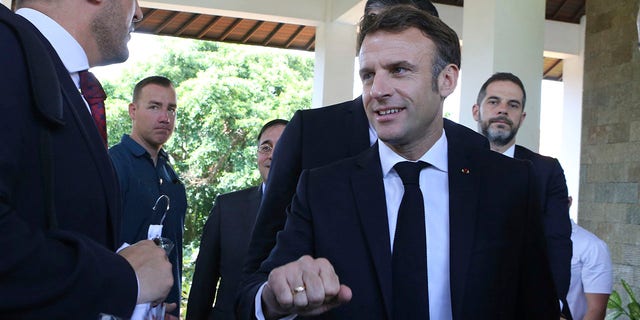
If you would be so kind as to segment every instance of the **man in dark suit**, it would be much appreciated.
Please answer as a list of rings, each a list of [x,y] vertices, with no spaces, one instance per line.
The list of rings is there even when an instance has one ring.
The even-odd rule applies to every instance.
[[[262,317],[273,319],[291,314],[333,319],[558,319],[559,311],[544,253],[542,232],[538,220],[532,167],[529,163],[512,160],[487,150],[466,144],[468,133],[445,129],[442,116],[443,101],[456,88],[460,59],[460,49],[457,34],[441,21],[410,6],[394,6],[362,21],[358,40],[365,113],[378,134],[378,143],[358,156],[315,169],[303,171],[289,213],[284,230],[278,234],[277,245],[257,273],[248,278],[240,293],[238,310],[243,319]],[[410,184],[399,177],[398,164],[414,164],[418,160],[430,164],[419,172],[419,205],[407,207],[403,194]],[[398,254],[414,255],[425,267],[410,274],[410,286],[399,292],[396,286],[405,275],[397,272],[406,266],[395,263]],[[405,237],[407,212],[421,214],[414,227],[422,229],[423,237]],[[412,299],[417,291],[429,291],[425,298],[401,308],[404,299]],[[498,199],[493,195],[497,192],[505,196]]]
[[[547,253],[558,296],[563,302],[563,307],[567,306],[566,299],[570,281],[572,248],[567,186],[562,167],[557,159],[541,155],[515,143],[518,130],[524,121],[526,116],[525,108],[526,98],[526,92],[523,84],[518,77],[510,73],[501,72],[493,75],[483,84],[479,92],[476,104],[472,108],[474,118],[478,123],[478,131],[488,138],[492,150],[513,158],[527,160],[532,163],[536,173],[538,192],[540,199],[540,205],[543,210],[541,214],[547,246]],[[565,308],[565,316],[569,314]]]
[[[136,303],[162,301],[172,285],[171,266],[162,250],[149,241],[140,242],[116,254],[121,209],[116,177],[105,147],[105,142],[92,118],[88,104],[79,93],[80,72],[92,66],[124,61],[128,55],[126,44],[134,21],[143,17],[136,0],[97,2],[20,0],[17,15],[0,5],[0,41],[2,48],[0,87],[0,141],[0,243],[5,250],[0,263],[0,317],[7,319],[96,319],[100,312],[125,317],[130,316]]]
[[[290,204],[301,170],[319,167],[358,154],[371,146],[377,139],[375,131],[369,124],[363,108],[362,97],[356,99],[317,109],[300,110],[295,113],[283,134],[279,147],[275,150],[270,176],[259,211],[255,228],[253,232],[245,265],[244,274],[254,273],[275,245],[277,232],[284,227],[286,219],[286,208]],[[411,4],[437,17],[439,13],[429,0],[368,0],[365,6],[365,15],[377,12],[386,6],[402,3]],[[478,134],[472,134],[463,142],[473,145],[477,145],[488,149],[489,145],[485,138]],[[472,131],[458,126],[454,126],[452,122],[445,119],[445,128],[458,131]]]
[[[275,119],[265,123],[258,134],[257,159],[258,168],[262,181],[262,185],[218,196],[203,230],[187,306],[187,319],[209,319],[213,320],[230,319],[235,319],[234,308],[236,293],[242,272],[242,267],[246,254],[251,232],[254,226],[264,187],[268,176],[272,161],[272,153],[288,121],[281,119]]]

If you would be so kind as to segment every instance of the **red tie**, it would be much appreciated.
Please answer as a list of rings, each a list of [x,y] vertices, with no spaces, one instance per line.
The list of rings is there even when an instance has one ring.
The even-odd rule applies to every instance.
[[[106,121],[105,106],[104,102],[106,98],[106,95],[99,81],[91,72],[85,70],[79,72],[81,93],[89,105],[93,119],[102,138],[106,148],[107,146],[107,136]]]

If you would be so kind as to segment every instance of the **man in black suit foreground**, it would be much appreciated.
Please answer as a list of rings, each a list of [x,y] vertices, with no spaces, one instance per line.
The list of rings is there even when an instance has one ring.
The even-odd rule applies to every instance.
[[[99,131],[90,111],[90,96],[80,96],[81,79],[88,67],[121,62],[128,58],[127,42],[134,22],[143,18],[137,0],[92,1],[57,0],[25,0],[17,2],[17,15],[0,4],[0,43],[3,49],[0,64],[0,165],[0,244],[4,251],[0,264],[0,313],[2,319],[97,319],[100,312],[129,318],[137,302],[162,302],[173,282],[171,267],[164,252],[151,241],[142,241],[116,254],[121,215],[121,206],[116,177],[105,146],[106,131]]]
[[[244,274],[254,273],[275,245],[277,232],[283,229],[286,219],[286,209],[291,202],[301,171],[322,166],[360,153],[371,146],[377,140],[376,131],[369,125],[362,103],[362,97],[322,108],[296,111],[284,132],[277,148],[274,153],[270,176],[260,208],[250,244]],[[375,13],[387,6],[395,4],[410,4],[434,16],[438,17],[438,12],[429,0],[368,0],[365,6],[365,14]],[[489,148],[488,142],[479,134],[470,134],[465,143]],[[447,129],[472,132],[472,130],[459,126],[454,126],[452,122],[445,119],[444,125]]]
[[[460,50],[458,36],[442,21],[410,6],[395,6],[362,20],[358,40],[364,108],[369,121],[377,132],[378,142],[361,154],[320,168],[303,171],[283,231],[278,234],[276,246],[258,272],[247,279],[239,297],[239,315],[244,319],[263,316],[272,319],[291,314],[336,319],[558,319],[559,310],[543,247],[544,243],[536,205],[533,170],[529,163],[516,161],[464,142],[472,134],[445,129],[442,115],[443,101],[456,87],[460,61]],[[398,175],[398,165],[410,165],[418,160],[429,164],[419,172],[419,199],[408,209],[403,194],[410,183]],[[425,267],[406,274],[400,273],[407,264],[397,264],[396,260],[411,255]],[[420,215],[414,224],[406,224],[406,214]],[[410,228],[412,232],[423,232],[421,237],[406,237]],[[409,286],[397,290],[402,280],[408,280]],[[424,294],[423,299],[415,299],[417,294]],[[495,193],[504,195],[498,200]]]
[[[189,296],[187,308],[187,319],[209,319],[214,320],[235,319],[234,308],[236,293],[242,272],[242,266],[246,254],[251,232],[253,228],[272,160],[272,153],[288,121],[281,119],[275,119],[265,123],[258,134],[257,159],[258,168],[262,182],[260,186],[254,187],[221,195],[217,197],[208,219],[204,227]]]
[[[525,108],[526,98],[526,92],[522,81],[516,76],[510,73],[501,72],[493,75],[483,84],[479,92],[476,104],[472,108],[473,117],[478,123],[478,131],[488,138],[492,150],[513,158],[531,161],[536,173],[538,193],[540,197],[541,216],[547,245],[547,253],[558,297],[563,301],[563,307],[568,306],[566,299],[570,282],[572,249],[571,236],[571,225],[569,213],[567,185],[562,167],[557,159],[541,155],[515,143],[518,130],[524,121],[526,116]],[[570,317],[566,307],[564,311],[565,317]]]

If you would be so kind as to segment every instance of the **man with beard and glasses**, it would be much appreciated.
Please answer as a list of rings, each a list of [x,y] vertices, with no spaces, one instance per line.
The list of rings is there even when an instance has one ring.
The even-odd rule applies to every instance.
[[[531,161],[535,169],[540,199],[540,204],[543,209],[542,219],[547,245],[547,253],[558,296],[562,300],[564,317],[570,317],[566,301],[570,280],[572,249],[571,238],[571,225],[567,203],[568,193],[565,177],[562,167],[557,159],[541,155],[515,143],[518,130],[524,121],[526,116],[525,108],[526,92],[522,81],[516,76],[510,73],[501,72],[493,75],[483,84],[479,92],[476,103],[472,108],[473,117],[478,123],[478,130],[488,139],[492,150],[513,158]]]
[[[97,319],[101,313],[127,318],[131,316],[136,303],[159,303],[166,297],[173,283],[170,264],[163,250],[149,240],[141,241],[117,253],[122,210],[117,178],[106,149],[106,125],[104,115],[104,92],[95,78],[87,71],[90,67],[122,62],[128,58],[127,44],[135,21],[142,20],[142,12],[136,0],[87,1],[65,0],[18,0],[15,14],[0,4],[0,42],[2,49],[0,85],[0,189],[0,243],[5,250],[0,265],[0,319]]]

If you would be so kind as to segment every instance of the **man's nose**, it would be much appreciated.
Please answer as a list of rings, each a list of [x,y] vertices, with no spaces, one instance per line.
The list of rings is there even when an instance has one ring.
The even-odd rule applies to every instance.
[[[172,119],[171,112],[172,111],[166,110],[160,110],[159,113],[159,117],[158,121],[162,123],[170,123]]]
[[[136,23],[142,21],[143,18],[143,14],[138,2],[138,0],[136,0],[135,3],[134,14],[133,18],[133,22]]]
[[[372,84],[370,90],[370,96],[375,99],[380,99],[391,95],[392,89],[389,83],[388,79],[381,75],[376,75],[372,81]]]
[[[497,107],[497,113],[500,114],[508,114],[508,109],[509,107],[507,103],[505,102],[500,102]]]

